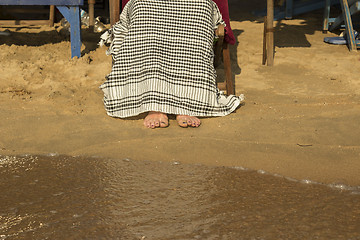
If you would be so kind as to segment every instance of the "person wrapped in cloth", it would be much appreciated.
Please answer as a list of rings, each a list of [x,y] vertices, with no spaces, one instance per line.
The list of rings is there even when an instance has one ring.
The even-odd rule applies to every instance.
[[[201,122],[198,117],[219,116],[226,116],[235,110],[243,99],[243,95],[237,96],[231,95],[226,97],[216,86],[216,74],[213,64],[214,55],[213,51],[214,31],[219,24],[224,24],[217,5],[211,0],[130,0],[125,6],[120,16],[120,20],[101,36],[100,45],[111,43],[106,53],[112,55],[113,61],[112,69],[106,80],[100,87],[104,93],[104,103],[108,116],[124,118],[138,115],[142,113],[148,113],[144,120],[144,125],[149,128],[165,127],[169,125],[168,114],[174,114],[180,127],[199,127]]]

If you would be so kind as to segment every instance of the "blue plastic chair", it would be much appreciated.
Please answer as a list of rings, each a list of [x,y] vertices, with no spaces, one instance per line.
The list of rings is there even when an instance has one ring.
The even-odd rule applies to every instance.
[[[70,24],[71,55],[72,58],[81,56],[81,32],[80,13],[79,6],[83,5],[83,0],[0,0],[0,5],[55,5],[57,8]]]
[[[324,33],[329,30],[331,31],[341,26],[341,23],[344,22],[345,26],[345,34],[347,43],[350,51],[356,51],[359,46],[360,48],[360,40],[357,40],[355,34],[353,27],[351,16],[356,13],[360,12],[360,0],[340,0],[341,10],[342,8],[342,14],[335,18],[329,18],[330,12],[330,0],[326,0],[324,15],[323,28]],[[329,38],[326,38],[327,42],[329,42]]]

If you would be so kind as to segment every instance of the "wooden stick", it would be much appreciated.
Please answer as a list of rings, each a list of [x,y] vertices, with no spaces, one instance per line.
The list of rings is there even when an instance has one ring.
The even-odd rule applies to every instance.
[[[49,21],[49,23],[50,27],[54,26],[55,12],[55,7],[54,5],[50,5]]]
[[[115,5],[114,8],[115,8],[114,10],[115,18],[115,22],[118,22],[120,19],[120,2],[122,1],[118,0],[117,0]]]
[[[267,25],[266,30],[267,56],[267,66],[273,66],[274,60],[274,30],[273,26],[274,12],[274,5],[273,0],[267,0]]]
[[[49,20],[0,20],[0,25],[47,25],[49,24]]]
[[[115,3],[115,0],[109,0],[109,11],[110,19],[110,23],[112,26],[115,22],[114,15],[114,11],[113,11]]]
[[[119,22],[120,10],[120,0],[109,0],[110,16],[110,21],[111,25],[115,24],[118,20]]]
[[[227,95],[235,94],[234,93],[234,89],[232,76],[231,65],[230,56],[230,52],[228,43],[224,41],[223,48],[223,56],[224,66],[226,81],[226,89]]]
[[[267,18],[265,15],[264,19],[264,23],[263,38],[263,50],[262,65],[265,65],[266,63],[267,56],[266,43],[266,36],[267,22]]]
[[[35,8],[27,9],[17,8],[13,8],[15,9],[1,9],[3,10],[10,13],[29,13],[44,14],[48,14],[48,9],[40,9],[36,8],[35,10]]]
[[[94,27],[94,10],[95,0],[88,0],[89,8],[89,25],[90,27]]]

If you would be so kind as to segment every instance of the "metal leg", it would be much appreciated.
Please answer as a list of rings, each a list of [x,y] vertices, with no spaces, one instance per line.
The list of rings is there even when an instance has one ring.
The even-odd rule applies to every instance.
[[[345,24],[345,30],[347,37],[348,46],[350,51],[357,51],[357,48],[354,33],[352,22],[351,15],[349,8],[348,1],[346,0],[342,0],[340,1],[343,15]]]
[[[324,32],[328,31],[329,27],[329,23],[330,7],[330,0],[326,0],[325,3],[324,15],[323,24],[323,30]]]
[[[288,19],[292,19],[293,15],[293,0],[286,0],[285,13],[285,18]]]
[[[343,21],[344,21],[344,17],[342,13],[341,15],[336,18],[331,18],[329,19],[329,23],[332,23],[329,29],[331,31],[335,29],[340,26]],[[351,0],[347,2],[349,7],[350,16],[360,11],[360,2],[356,2],[352,0]]]
[[[71,50],[71,58],[76,57],[80,58],[81,54],[81,36],[80,11],[78,6],[73,7],[61,6],[57,6],[57,7],[61,13],[67,20],[70,24],[70,30]]]

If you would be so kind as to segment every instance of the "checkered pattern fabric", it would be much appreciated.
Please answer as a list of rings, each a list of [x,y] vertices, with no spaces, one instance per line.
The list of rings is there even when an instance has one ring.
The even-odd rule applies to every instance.
[[[215,3],[210,0],[130,0],[121,13],[120,19],[103,38],[110,39],[111,43],[108,53],[113,56],[113,67],[111,72],[107,77],[105,83],[100,86],[104,93],[104,102],[107,113],[111,116],[124,118],[137,115],[144,112],[157,111],[172,114],[177,114],[195,116],[224,116],[235,110],[239,105],[243,97],[232,96],[226,96],[216,88],[216,74],[213,64],[213,48],[214,28],[222,22],[220,13]]]

